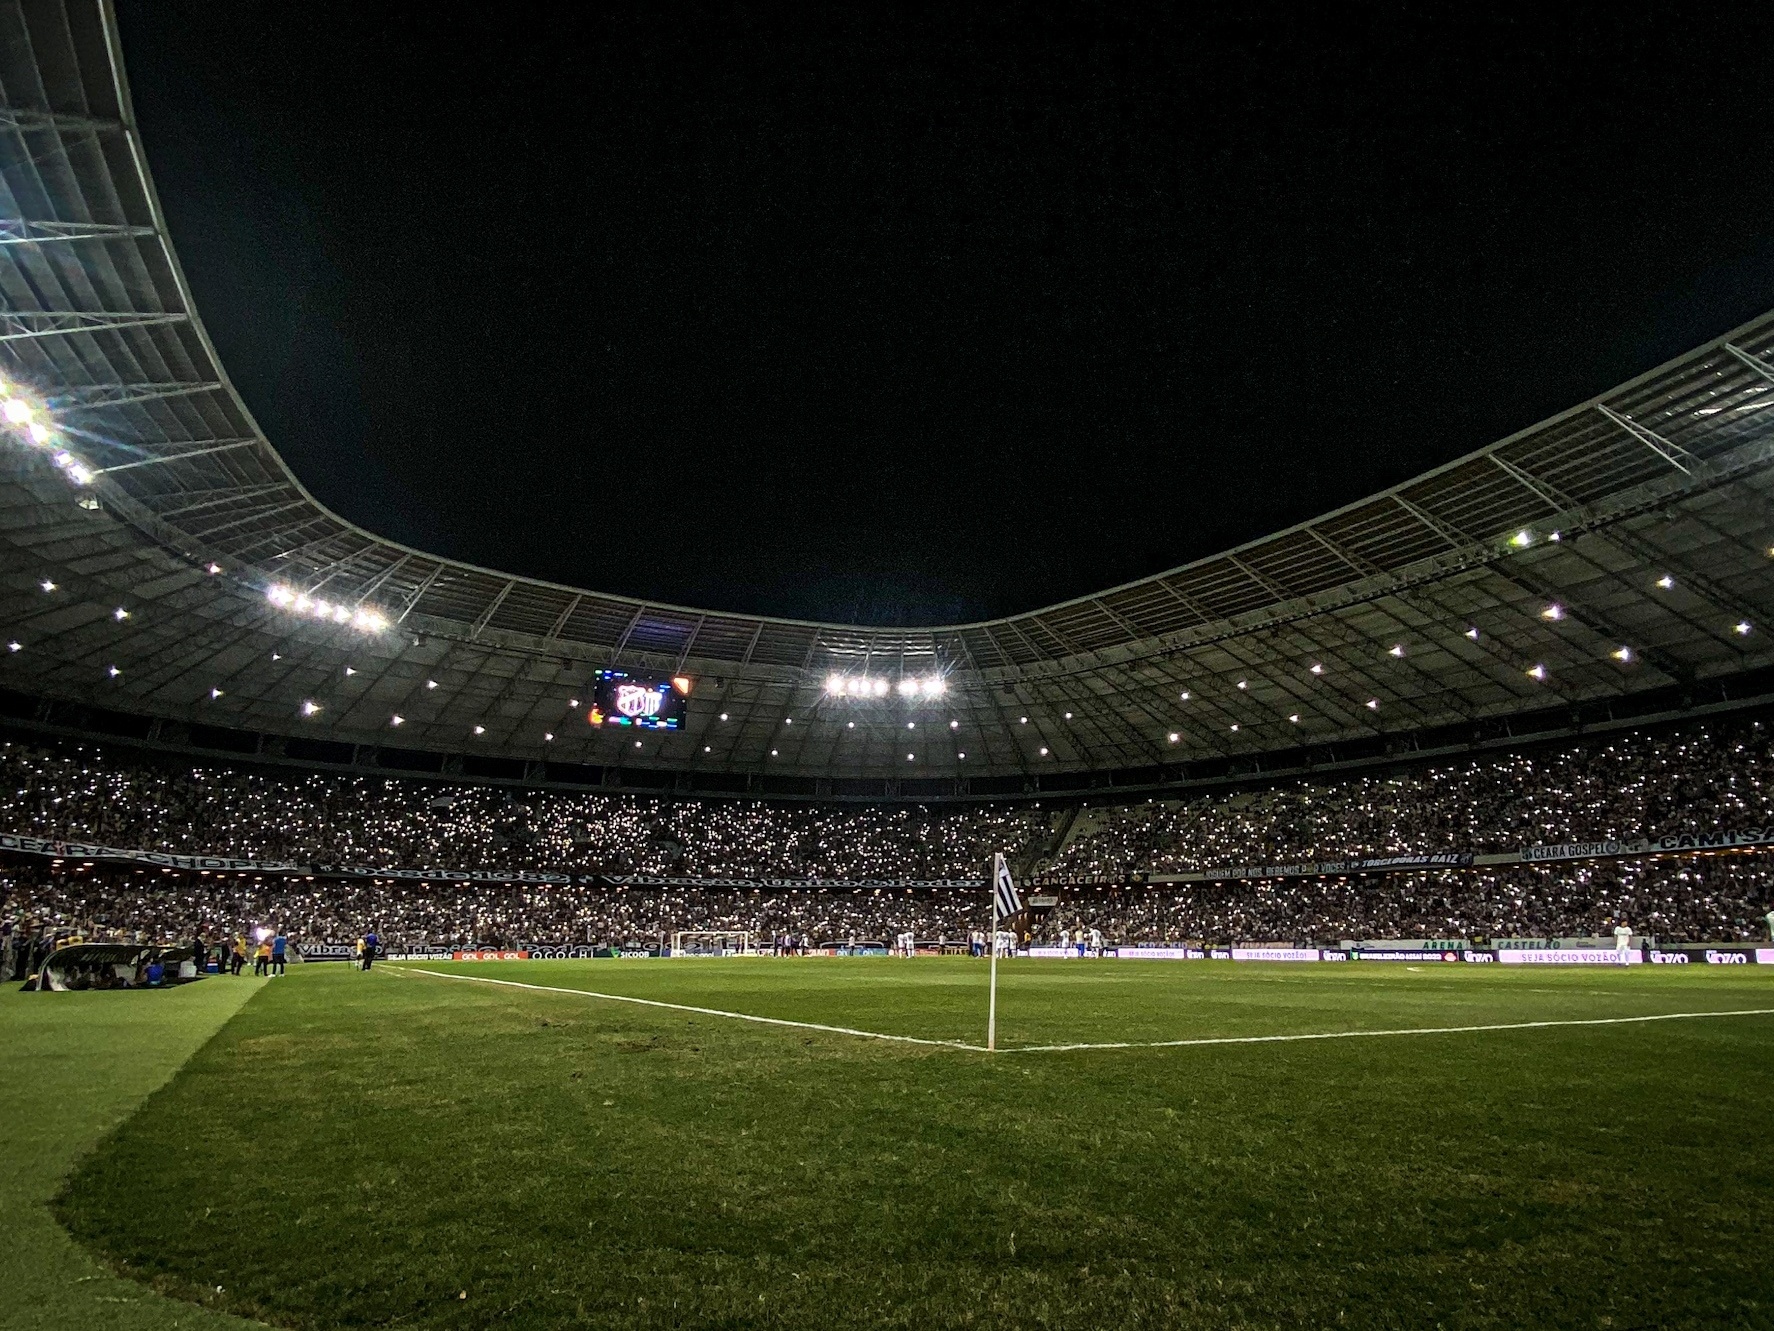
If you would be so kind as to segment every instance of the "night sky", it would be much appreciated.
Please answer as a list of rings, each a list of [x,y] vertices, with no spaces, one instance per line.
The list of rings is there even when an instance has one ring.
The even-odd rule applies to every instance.
[[[1774,147],[1767,130],[1769,22],[1693,5],[1572,20],[1554,4],[1529,21],[1426,22],[1401,7],[1339,26],[1301,27],[1288,7],[1235,19],[1224,7],[1021,9],[818,10],[476,6],[119,0],[123,39],[139,120],[174,240],[223,361],[268,435],[319,499],[382,535],[507,571],[716,609],[883,623],[948,622],[1028,609],[1174,566],[1353,500],[1563,409],[1774,306]]]

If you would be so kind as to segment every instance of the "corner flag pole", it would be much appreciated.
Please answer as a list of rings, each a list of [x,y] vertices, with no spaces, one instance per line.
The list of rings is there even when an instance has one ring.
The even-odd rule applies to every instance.
[[[987,1046],[988,1053],[995,1051],[996,978],[998,953],[998,928],[1000,917],[1010,918],[1022,913],[1022,903],[1003,853],[994,853],[991,863],[991,880],[989,886],[992,899],[992,924],[990,936],[991,951]]]
[[[990,969],[987,1046],[988,1052],[995,1052],[996,974],[997,970],[998,904],[995,888],[991,893],[992,901],[991,928],[987,939],[990,952]],[[995,857],[994,870],[998,861],[1000,857]]]

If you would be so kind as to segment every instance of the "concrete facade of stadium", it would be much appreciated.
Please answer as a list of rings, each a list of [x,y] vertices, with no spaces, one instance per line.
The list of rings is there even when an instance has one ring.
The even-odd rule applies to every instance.
[[[174,752],[530,783],[789,797],[954,799],[1169,785],[1376,761],[1766,703],[1774,694],[1774,312],[1569,411],[1387,492],[1243,547],[1076,601],[989,622],[906,630],[801,622],[647,603],[475,568],[386,541],[328,512],[293,476],[230,383],[189,297],[133,120],[113,15],[104,0],[0,3],[0,373],[30,412],[0,420],[0,704],[9,728],[40,736],[100,735]],[[609,668],[692,680],[685,728],[672,732],[592,727],[584,717],[594,672]],[[360,622],[324,622],[267,598],[276,587]],[[885,697],[833,696],[831,677],[887,680]],[[901,696],[897,681],[937,677],[941,696]]]

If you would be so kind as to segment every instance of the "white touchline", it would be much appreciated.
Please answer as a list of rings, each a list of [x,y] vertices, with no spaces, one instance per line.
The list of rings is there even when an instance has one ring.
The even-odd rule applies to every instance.
[[[1197,1038],[1143,1042],[1083,1043],[1015,1047],[1004,1051],[1008,1053],[1030,1053],[1149,1048],[1164,1048],[1276,1042],[1311,1041],[1352,1038],[1414,1036],[1532,1029],[1541,1028],[1628,1024],[1701,1018],[1774,1015],[1774,1009],[1748,1009],[1743,1010],[1686,1012],[1607,1018],[1546,1020],[1508,1023],[1422,1028],[1355,1030],[1334,1032]]]
[[[479,976],[440,972],[420,967],[389,966],[395,971],[407,971],[444,979],[468,981],[537,991],[567,994],[769,1025],[814,1030],[863,1038],[925,1046],[951,1048],[984,1053],[984,1047],[963,1042],[931,1039],[882,1033],[825,1024],[782,1019],[560,986],[550,986]]]
[[[1358,1030],[1312,1033],[1209,1037],[1143,1042],[1074,1043],[1012,1047],[997,1051],[1016,1054],[1156,1048],[1170,1048],[1362,1038],[1416,1036],[1565,1027],[1630,1024],[1689,1019],[1774,1015],[1774,1008],[1670,1013],[1608,1018],[1559,1019],[1506,1023],[1420,1028]],[[990,1052],[983,1046],[961,1041],[927,1039],[810,1022],[790,1020],[560,986],[551,986],[391,964],[385,968],[398,973],[408,973],[544,992],[567,994],[769,1025],[805,1029],[869,1039],[982,1053]]]

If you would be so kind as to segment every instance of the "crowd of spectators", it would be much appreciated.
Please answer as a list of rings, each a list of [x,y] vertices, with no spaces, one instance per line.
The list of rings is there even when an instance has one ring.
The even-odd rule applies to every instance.
[[[91,747],[58,751],[0,743],[0,831],[119,847],[256,860],[380,867],[487,869],[565,867],[580,871],[704,877],[915,879],[978,877],[994,851],[1018,853],[1051,833],[1053,811],[1001,804],[948,812],[913,805],[773,805],[747,801],[683,800],[431,783],[341,774],[277,775],[224,767],[133,764]]]
[[[984,892],[967,886],[714,887],[689,885],[409,883],[195,874],[107,867],[50,869],[14,863],[0,879],[0,912],[40,931],[169,943],[273,929],[303,944],[348,944],[372,928],[388,947],[431,946],[506,948],[530,945],[656,946],[678,930],[745,930],[762,939],[786,935],[822,946],[887,941],[908,930],[921,940],[961,940],[988,923]],[[1623,919],[1637,932],[1668,942],[1746,939],[1765,935],[1764,915],[1774,906],[1774,856],[1734,855],[1214,883],[1085,885],[1057,888],[1058,905],[1035,923],[1035,941],[1094,927],[1112,944],[1195,940],[1317,943],[1388,938],[1603,937]]]
[[[1059,889],[1061,904],[1037,929],[1097,928],[1110,942],[1599,935],[1619,920],[1669,941],[1755,937],[1769,908],[1774,862],[1760,853],[1192,884],[1130,883],[1129,874],[1612,839],[1760,826],[1774,820],[1774,738],[1757,722],[1504,753],[1387,776],[1361,776],[1071,812],[1023,805],[934,807],[683,800],[462,786],[346,775],[270,775],[246,769],[135,764],[107,751],[0,745],[0,831],[137,849],[326,865],[485,870],[535,868],[680,878],[841,880],[827,885],[421,882],[58,863],[16,856],[0,867],[0,919],[31,938],[55,931],[167,941],[273,927],[301,943],[346,942],[375,926],[389,945],[652,944],[678,930],[739,929],[824,943],[961,937],[985,925],[983,892],[939,880],[977,880],[992,851],[1008,851],[1020,865],[1110,880]]]
[[[1656,736],[1634,733],[1603,741],[1493,754],[1396,774],[1294,782],[1267,788],[1124,808],[1084,809],[1052,868],[1066,873],[1116,875],[1132,871],[1171,872],[1436,852],[1490,853],[1528,846],[1758,827],[1774,821],[1774,728],[1751,722]]]

